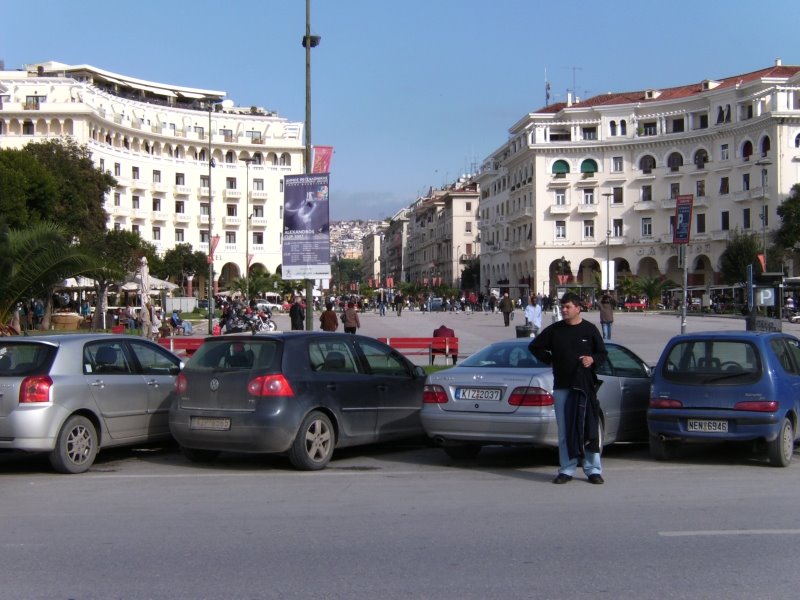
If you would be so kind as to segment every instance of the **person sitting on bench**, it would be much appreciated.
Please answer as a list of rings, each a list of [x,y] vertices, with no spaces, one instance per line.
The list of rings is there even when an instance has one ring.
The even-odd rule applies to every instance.
[[[440,327],[434,330],[432,336],[435,337],[439,337],[452,338],[456,337],[454,330],[445,326],[446,325],[441,325]],[[445,350],[441,350],[433,349],[431,356],[431,364],[433,364],[433,354],[445,354]],[[453,365],[456,365],[457,361],[457,354],[453,353],[452,355]]]

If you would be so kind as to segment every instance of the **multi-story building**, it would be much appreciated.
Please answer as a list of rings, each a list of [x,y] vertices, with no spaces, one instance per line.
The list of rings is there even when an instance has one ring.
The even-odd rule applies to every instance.
[[[384,276],[383,284],[389,287],[395,287],[399,282],[408,281],[407,273],[406,250],[408,246],[409,216],[409,208],[403,208],[390,218],[381,232],[381,270]]]
[[[235,107],[223,92],[157,83],[128,77],[86,65],[73,66],[52,62],[30,65],[19,71],[0,71],[0,148],[15,148],[51,138],[67,136],[88,147],[95,165],[114,176],[118,184],[107,196],[108,228],[134,230],[161,252],[185,242],[197,250],[209,252],[209,240],[220,236],[213,255],[216,287],[224,287],[249,269],[275,270],[281,264],[283,176],[303,172],[304,151],[302,122],[291,122],[259,107]],[[200,289],[207,289],[200,274]]]
[[[480,252],[480,234],[478,226],[478,203],[479,199],[478,184],[462,177],[455,183],[442,189],[431,190],[426,197],[419,198],[410,208],[406,266],[407,280],[424,284],[442,284],[459,287],[461,270]]]
[[[691,238],[686,250],[690,285],[708,289],[720,283],[719,261],[734,230],[764,235],[780,225],[776,209],[800,178],[800,66],[782,66],[778,60],[774,66],[754,72],[672,88],[608,94],[552,105],[525,116],[510,128],[509,141],[487,158],[475,180],[481,185],[481,283],[484,288],[503,282],[521,295],[530,281],[530,292],[551,293],[559,281],[590,288],[613,286],[613,277],[599,278],[606,259],[613,263],[611,273],[681,280],[677,246],[673,242],[677,196],[693,194]]]

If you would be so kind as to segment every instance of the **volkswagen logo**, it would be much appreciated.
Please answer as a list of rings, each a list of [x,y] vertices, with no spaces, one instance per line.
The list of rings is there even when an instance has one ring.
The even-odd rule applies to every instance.
[[[219,388],[220,383],[218,379],[216,378],[212,378],[210,382],[210,390],[213,391],[217,391]]]

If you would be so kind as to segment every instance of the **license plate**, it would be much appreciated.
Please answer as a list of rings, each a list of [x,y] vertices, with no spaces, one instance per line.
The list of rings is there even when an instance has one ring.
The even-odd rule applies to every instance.
[[[724,420],[707,420],[689,419],[687,425],[688,431],[693,432],[709,432],[728,433],[728,421]]]
[[[192,417],[190,427],[197,430],[212,430],[225,431],[230,430],[230,418],[208,417]]]
[[[456,393],[456,399],[461,400],[480,400],[499,401],[501,397],[501,392],[499,389],[489,388],[457,388]]]

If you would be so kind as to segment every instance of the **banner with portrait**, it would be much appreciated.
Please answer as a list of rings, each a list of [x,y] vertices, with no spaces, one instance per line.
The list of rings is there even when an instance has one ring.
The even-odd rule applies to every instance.
[[[283,241],[282,246],[282,279],[313,279],[330,278],[329,184],[330,174],[325,172],[320,174],[291,175],[284,177]]]

